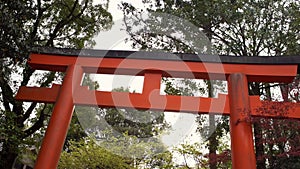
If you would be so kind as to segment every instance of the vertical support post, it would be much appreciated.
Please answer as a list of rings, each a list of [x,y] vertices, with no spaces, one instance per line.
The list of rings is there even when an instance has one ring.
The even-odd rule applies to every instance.
[[[60,156],[64,143],[68,129],[72,116],[74,108],[73,99],[73,92],[75,87],[80,85],[82,79],[83,73],[82,68],[78,66],[74,65],[70,65],[67,69],[61,88],[50,119],[42,144],[41,148],[39,152],[37,160],[35,165],[35,169],[53,169],[57,168]]]
[[[250,118],[250,107],[248,91],[248,84],[246,75],[241,73],[235,73],[230,75],[229,74],[228,84],[228,88],[230,108],[230,124],[231,142],[232,164],[232,169],[256,169],[256,162],[254,150],[253,136],[251,123]]]
[[[144,78],[143,91],[142,93],[143,95],[148,97],[151,92],[156,89],[158,91],[154,91],[159,93],[156,94],[159,95],[160,86],[161,84],[162,72],[158,71],[153,71],[147,70],[145,73]]]

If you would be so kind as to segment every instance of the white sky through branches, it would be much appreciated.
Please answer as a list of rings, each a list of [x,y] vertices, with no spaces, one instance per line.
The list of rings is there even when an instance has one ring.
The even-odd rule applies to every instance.
[[[172,128],[169,132],[162,136],[162,140],[166,145],[171,147],[180,143],[192,143],[201,141],[200,135],[195,133],[197,126],[196,121],[196,115],[192,114],[182,113],[176,113],[166,112],[165,114],[167,122],[171,124]],[[123,24],[123,15],[122,10],[118,9],[118,5],[123,1],[119,0],[115,0],[109,2],[109,11],[113,16],[114,24],[111,30],[101,33],[95,37],[96,44],[95,49],[116,50],[133,50],[130,42],[125,43],[125,38],[129,38],[124,29]],[[140,77],[112,76],[106,75],[95,75],[94,78],[99,82],[101,91],[111,91],[113,88],[124,87],[124,88],[129,87],[130,91],[134,91],[140,93],[142,92],[143,79],[144,78]],[[139,8],[143,8],[143,4],[142,1],[126,1],[132,3],[135,7]]]

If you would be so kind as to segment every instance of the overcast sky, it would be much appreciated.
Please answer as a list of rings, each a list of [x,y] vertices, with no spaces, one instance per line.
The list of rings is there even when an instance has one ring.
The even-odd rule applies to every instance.
[[[166,134],[161,137],[166,146],[171,147],[180,143],[187,142],[197,142],[201,141],[199,134],[194,134],[198,124],[195,123],[196,116],[194,114],[178,113],[165,113],[166,119],[171,125],[173,129]],[[114,24],[111,30],[101,33],[95,37],[96,45],[93,49],[118,50],[133,50],[130,45],[130,43],[125,43],[124,40],[128,36],[125,31],[122,31],[123,25],[122,21],[123,15],[122,11],[118,10],[118,4],[120,4],[122,0],[111,0],[109,6],[109,11],[113,16]],[[143,77],[136,77],[105,75],[95,75],[94,79],[97,79],[100,85],[100,90],[105,91],[110,91],[114,88],[123,87],[129,87],[131,91],[141,92],[143,84]],[[133,6],[141,8],[143,7],[142,1],[135,0],[131,1],[127,0],[127,2],[134,2]]]
[[[102,32],[96,36],[95,37],[96,45],[93,49],[104,49],[109,50],[107,49],[120,50],[133,50],[130,43],[125,43],[124,39],[129,37],[128,36],[124,30],[122,19],[123,19],[123,14],[121,10],[117,7],[122,3],[120,2],[128,2],[133,3],[134,6],[138,8],[142,8],[143,4],[141,0],[136,0],[132,1],[126,0],[110,0],[109,7],[108,11],[112,14],[113,18],[114,24],[110,30],[108,31]]]

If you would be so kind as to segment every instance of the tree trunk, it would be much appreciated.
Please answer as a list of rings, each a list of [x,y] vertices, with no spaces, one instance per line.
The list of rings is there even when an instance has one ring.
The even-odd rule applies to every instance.
[[[9,141],[4,142],[2,146],[2,149],[0,157],[0,168],[3,169],[11,169],[13,166],[15,160],[18,155],[17,152],[18,146],[8,140]]]
[[[254,128],[255,145],[256,154],[257,164],[257,168],[260,169],[266,169],[266,161],[264,157],[263,159],[264,153],[264,146],[262,142],[262,131],[261,126],[259,122],[254,122],[253,126]]]
[[[218,143],[216,136],[217,137],[215,130],[216,128],[215,119],[215,115],[211,114],[209,114],[209,133],[211,134],[208,141],[209,141],[208,145],[209,151],[209,168],[212,169],[217,169],[217,163],[216,154]],[[211,81],[207,81],[208,91],[208,97],[214,97],[214,93],[213,84],[212,86],[213,82]]]
[[[216,136],[215,127],[216,129],[215,122],[215,115],[209,115],[209,125],[211,132],[210,130],[211,136],[209,138],[209,168],[212,169],[217,169],[217,163],[216,154],[218,143]]]
[[[266,93],[266,100],[271,101],[272,99],[270,87],[270,84],[269,83],[265,83],[264,85]]]
[[[281,93],[283,101],[286,102],[290,101],[289,100],[288,96],[288,92],[289,90],[288,85],[281,85],[280,88]]]
[[[262,131],[260,123],[260,121],[258,121],[253,123],[254,133],[255,143],[255,147],[257,163],[257,168],[260,169],[266,169],[266,160],[263,158],[262,158],[264,155],[264,146],[262,142]],[[251,88],[249,89],[250,95],[260,95],[259,83],[252,83],[250,84]]]

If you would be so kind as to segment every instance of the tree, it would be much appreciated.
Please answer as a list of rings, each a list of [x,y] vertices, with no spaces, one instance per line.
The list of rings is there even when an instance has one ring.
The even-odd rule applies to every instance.
[[[187,20],[204,32],[208,38],[212,40],[214,48],[219,55],[224,54],[250,56],[269,55],[267,56],[282,55],[292,55],[299,54],[299,30],[296,25],[299,25],[299,7],[300,5],[298,1],[279,0],[255,1],[229,1],[225,0],[209,1],[189,0],[191,1],[178,0],[174,1],[166,0],[155,0],[151,1],[147,1],[148,11],[167,13],[181,18]],[[182,51],[199,53],[199,50],[193,50],[196,43],[185,43],[184,38],[191,39],[198,36],[194,32],[190,31],[189,25],[185,25],[185,30],[190,34],[181,39],[167,34],[156,34],[147,30],[146,28],[154,30],[153,27],[158,27],[163,24],[166,29],[174,30],[175,25],[180,27],[181,23],[166,22],[166,20],[162,19],[155,22],[148,22],[140,16],[142,12],[125,3],[123,7],[124,14],[133,16],[129,19],[125,20],[128,33],[136,46],[143,49],[155,47],[161,49],[173,51]],[[263,133],[260,122],[254,122],[254,128],[256,152],[257,158],[263,157],[266,152],[263,144],[261,144]],[[270,84],[252,83],[249,86],[250,94],[263,95],[270,92]],[[258,161],[257,168],[266,168],[267,164],[264,157],[263,159]],[[144,29],[134,29],[136,23],[148,23]],[[281,88],[283,96],[287,96],[283,93],[288,93],[284,85]],[[130,21],[134,20],[138,22]]]
[[[230,168],[231,164],[230,157],[229,146],[225,140],[223,139],[227,137],[229,130],[229,118],[225,116],[215,119],[211,120],[211,116],[203,116],[199,115],[196,120],[198,124],[197,130],[200,134],[202,138],[203,143],[190,144],[190,143],[181,144],[179,147],[175,147],[174,152],[178,153],[183,157],[185,162],[182,166],[190,169],[190,161],[194,161],[196,167],[201,168],[213,168],[211,167],[220,168]],[[213,95],[211,88],[192,80],[180,80],[182,81],[172,79],[164,81],[166,84],[165,93],[171,95],[176,95],[195,96],[196,93],[201,94],[199,95],[209,96]],[[218,87],[221,87],[219,91],[223,91],[222,84],[218,84]],[[206,149],[210,151],[206,154],[202,151]],[[204,84],[213,84],[208,81],[205,81]],[[212,122],[215,126],[211,126]]]
[[[95,43],[90,39],[100,31],[109,29],[112,23],[112,16],[107,10],[107,3],[95,5],[91,0],[55,0],[43,1],[39,0],[35,1],[23,0],[15,1],[3,0],[0,5],[0,17],[1,21],[0,28],[0,57],[1,61],[0,68],[1,108],[1,122],[0,126],[1,134],[0,140],[2,147],[0,154],[0,168],[11,168],[15,159],[18,155],[20,148],[26,145],[26,139],[32,138],[34,134],[38,134],[39,129],[45,125],[44,123],[50,115],[49,106],[35,103],[27,104],[15,100],[14,96],[20,85],[24,86],[30,83],[34,83],[42,87],[50,86],[53,80],[59,79],[60,74],[53,72],[44,73],[41,78],[34,77],[35,71],[25,64],[30,50],[35,46],[54,47],[70,47],[77,48],[90,47]],[[34,111],[36,107],[40,111]],[[16,76],[20,78],[13,78]]]
[[[154,20],[151,13],[148,19],[143,20],[143,18],[139,16],[143,12],[139,12],[133,8],[130,4],[124,3],[123,8],[124,16],[129,14],[133,17],[124,17],[125,26],[136,46],[142,49],[151,50],[151,48],[156,48],[170,51],[181,52],[203,53],[207,53],[211,54],[213,52],[211,49],[212,33],[213,23],[223,23],[218,16],[224,13],[214,9],[209,11],[205,10],[209,6],[213,4],[213,2],[207,1],[201,3],[197,8],[202,8],[196,13],[198,14],[202,12],[211,12],[206,16],[202,16],[201,28],[204,28],[203,32],[206,32],[206,36],[201,34],[198,25],[192,25],[194,22],[201,23],[195,19],[191,19],[192,17],[188,19],[189,22],[179,19],[173,16],[181,17],[184,19],[193,13],[195,5],[197,2],[181,1],[183,2],[175,1],[177,2],[169,1],[156,1],[155,10],[151,9],[147,9],[151,12],[154,12]],[[195,88],[195,82],[189,80],[185,80],[181,82],[177,81],[176,86],[178,83],[183,83],[185,88],[181,91],[172,87],[171,82],[167,81],[167,88],[166,88],[168,94],[183,95],[181,94],[192,96],[196,93],[206,90],[209,97],[213,97],[213,83],[218,83],[220,82],[206,81],[207,86],[207,90],[202,87]],[[209,140],[206,144],[208,145],[210,152],[209,158],[216,154],[218,142],[216,139],[217,136],[215,130],[221,128],[214,125],[216,120],[214,115],[209,115],[209,128],[205,129],[210,131],[206,137]],[[211,168],[216,168],[216,163],[211,161],[209,164]],[[135,23],[142,23],[146,23],[145,26],[139,29],[140,25],[135,25]],[[176,37],[176,34],[183,34],[183,38]],[[162,12],[173,15],[163,15],[159,13]],[[207,117],[202,115],[202,118]],[[158,16],[155,16],[158,12]],[[139,20],[141,22],[135,22]],[[191,90],[187,89],[191,87]],[[168,93],[169,90],[172,93]],[[209,160],[213,161],[217,160]]]
[[[156,160],[153,159],[151,163],[148,161],[158,154],[162,153],[163,155],[166,149],[158,136],[162,131],[168,127],[168,126],[164,118],[164,112],[148,111],[141,111],[133,109],[107,108],[87,107],[77,106],[75,110],[81,126],[82,126],[88,135],[93,135],[96,139],[100,147],[102,147],[111,153],[131,159],[131,165],[134,166],[143,165],[147,163],[155,165],[159,164],[159,159]],[[129,89],[122,88],[113,89],[113,91],[124,92],[129,92]],[[160,165],[165,165],[162,161]],[[89,83],[83,83],[87,85]],[[158,162],[154,163],[154,161]]]
[[[71,141],[70,143],[69,150],[62,153],[60,161],[58,167],[60,169],[80,169],[84,168],[97,169],[103,169],[101,168],[110,169],[116,169],[114,168],[123,169],[130,169],[135,168],[128,164],[128,162],[125,158],[116,155],[99,146],[93,139],[87,140],[82,139],[81,141],[77,142]]]
[[[156,154],[152,157],[146,160],[145,160],[144,164],[145,163],[144,167],[145,169],[149,168],[150,169],[154,168],[169,169],[173,169],[175,165],[174,164],[173,160],[173,156],[171,152],[167,151],[165,152]]]

